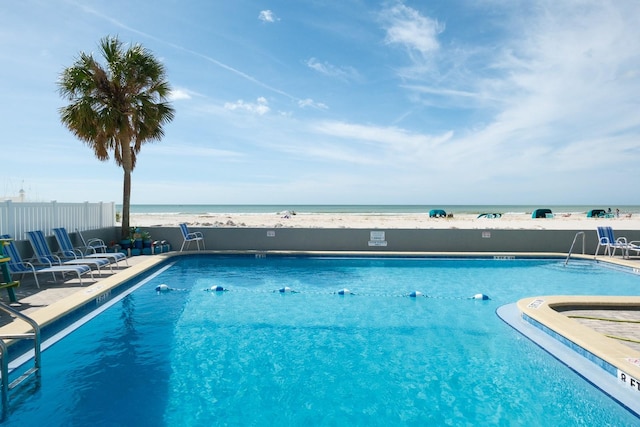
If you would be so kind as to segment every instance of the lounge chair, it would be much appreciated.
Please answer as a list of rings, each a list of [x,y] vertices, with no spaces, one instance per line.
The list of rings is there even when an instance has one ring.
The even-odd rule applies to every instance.
[[[6,255],[9,256],[10,260],[8,264],[9,269],[12,274],[20,274],[21,278],[26,273],[32,273],[38,288],[40,287],[37,275],[44,273],[51,273],[53,277],[54,281],[56,281],[55,273],[61,273],[63,278],[65,273],[72,273],[76,274],[81,286],[82,284],[82,275],[88,272],[93,280],[93,275],[91,269],[88,265],[77,265],[41,267],[36,268],[32,263],[23,261],[16,246],[13,241],[10,235],[2,235],[1,238],[9,240],[5,245],[4,250]]]
[[[609,226],[597,227],[598,239],[598,243],[595,254],[597,257],[600,247],[604,248],[603,256],[604,255],[614,256],[617,249],[620,249],[624,257],[628,257],[629,245],[625,237],[621,237],[615,238],[613,228]]]
[[[205,248],[205,244],[203,234],[200,232],[189,232],[188,228],[186,223],[180,223],[180,227],[183,237],[183,242],[181,247],[180,252],[182,252],[186,244],[188,249],[191,242],[195,241],[199,251],[200,249],[200,241],[202,241],[203,250]]]
[[[100,266],[109,266],[112,273],[113,271],[110,260],[106,258],[77,258],[62,254],[62,258],[52,253],[41,230],[27,232],[27,236],[33,248],[35,257],[40,264],[51,266],[58,265],[85,265],[94,266],[97,270],[101,275]]]
[[[75,248],[72,243],[69,235],[67,231],[64,227],[53,229],[55,237],[58,243],[63,256],[75,259],[82,258],[94,259],[97,258],[105,258],[119,266],[119,260],[124,259],[126,262],[126,255],[120,252],[114,253],[100,252],[102,253],[96,253],[93,247],[93,253],[85,253],[79,248]],[[89,251],[92,249],[85,249]]]

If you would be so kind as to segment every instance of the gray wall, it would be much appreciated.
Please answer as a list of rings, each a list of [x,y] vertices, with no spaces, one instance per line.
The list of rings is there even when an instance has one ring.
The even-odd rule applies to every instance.
[[[259,251],[278,250],[307,251],[368,251],[433,252],[568,252],[578,230],[488,230],[474,229],[470,230],[454,229],[389,229],[385,230],[365,229],[287,228],[234,228],[190,227],[190,231],[201,231],[205,237],[206,250],[255,250]],[[151,227],[143,229],[150,232],[154,240],[166,240],[170,242],[174,250],[179,250],[182,243],[182,237],[178,227]],[[597,235],[595,230],[587,230],[585,234],[585,253],[594,254],[597,244]],[[383,232],[386,246],[370,246],[371,232]],[[626,236],[628,240],[640,240],[640,231],[616,230],[616,236]],[[573,253],[582,253],[582,237],[579,237]],[[196,248],[195,242],[191,242],[191,250]]]
[[[262,251],[276,250],[289,251],[359,251],[382,252],[386,251],[405,252],[554,252],[567,253],[578,230],[535,230],[429,229],[366,229],[286,228],[242,228],[190,227],[190,231],[201,231],[205,237],[206,249],[222,251],[243,251],[247,250]],[[182,236],[178,227],[145,227],[141,229],[150,232],[153,240],[168,240],[174,250],[179,250],[182,243]],[[84,238],[101,237],[108,244],[113,241],[119,241],[119,228],[107,228],[83,233]],[[586,230],[585,235],[585,253],[594,254],[597,244],[597,235],[595,230]],[[615,230],[615,236],[624,236],[629,240],[640,240],[640,230]],[[383,232],[386,246],[370,246],[371,232]],[[34,254],[28,241],[17,242],[23,258],[29,258]],[[53,236],[47,236],[52,251],[58,251],[58,245]],[[582,238],[578,237],[573,253],[582,253]],[[75,245],[81,245],[78,236],[74,233],[69,233]],[[189,250],[193,250],[197,247],[193,241]]]

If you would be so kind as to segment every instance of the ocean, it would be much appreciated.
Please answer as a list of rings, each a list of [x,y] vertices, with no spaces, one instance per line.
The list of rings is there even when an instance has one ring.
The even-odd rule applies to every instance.
[[[470,214],[491,213],[514,214],[526,214],[540,208],[550,208],[554,214],[584,214],[592,209],[610,209],[615,213],[616,209],[620,209],[620,214],[640,214],[640,205],[611,206],[591,205],[294,205],[260,205],[194,204],[132,204],[130,210],[131,214],[211,214],[232,213],[259,214],[278,213],[286,211],[302,214],[330,213],[335,214],[376,214],[381,215],[427,213],[432,209],[442,209],[451,214]],[[116,209],[119,213],[122,209],[122,205],[116,205]]]

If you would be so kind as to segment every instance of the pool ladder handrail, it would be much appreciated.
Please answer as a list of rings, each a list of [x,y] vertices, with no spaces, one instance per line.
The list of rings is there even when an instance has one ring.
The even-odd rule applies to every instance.
[[[36,321],[20,312],[5,304],[0,301],[0,309],[10,315],[20,319],[29,324],[34,331],[22,334],[10,334],[0,335],[0,373],[2,408],[2,416],[0,420],[4,420],[8,411],[8,392],[19,385],[33,374],[35,374],[37,379],[40,380],[41,356],[41,346],[40,327]],[[9,383],[9,374],[7,346],[4,339],[20,340],[18,339],[32,339],[34,343],[34,366],[30,368],[17,378],[13,382]]]
[[[573,251],[573,249],[579,235],[582,235],[582,253],[584,256],[585,252],[585,232],[583,231],[579,231],[575,235],[571,246],[564,264],[566,266],[568,263],[571,255]]]

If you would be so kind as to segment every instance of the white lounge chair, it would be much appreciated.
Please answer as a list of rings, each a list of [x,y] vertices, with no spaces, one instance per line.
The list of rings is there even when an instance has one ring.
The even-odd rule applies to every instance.
[[[200,232],[189,232],[188,228],[186,223],[180,223],[180,227],[183,237],[183,242],[181,247],[180,252],[182,252],[186,244],[188,249],[191,242],[195,241],[199,251],[200,249],[200,242],[202,242],[202,249],[205,249],[204,235]]]
[[[609,226],[601,226],[597,227],[598,239],[598,243],[595,254],[597,256],[601,247],[604,248],[603,256],[604,255],[614,256],[617,249],[621,250],[623,257],[628,257],[629,246],[626,237],[621,237],[615,238],[613,228]]]
[[[20,274],[21,278],[26,273],[32,273],[38,289],[40,287],[37,275],[43,273],[51,273],[54,281],[56,281],[55,273],[61,273],[63,278],[65,273],[71,273],[76,274],[81,286],[82,284],[82,275],[89,273],[92,280],[94,280],[91,268],[87,265],[59,265],[47,267],[36,267],[31,263],[23,261],[21,256],[10,235],[2,235],[1,238],[9,240],[5,244],[4,250],[6,255],[10,258],[8,265],[9,269],[12,274]]]
[[[93,252],[85,253],[79,248],[75,248],[72,243],[69,235],[67,231],[64,227],[53,229],[54,234],[60,248],[61,253],[65,256],[73,259],[86,258],[90,259],[101,258],[105,258],[118,265],[119,260],[124,260],[128,263],[126,255],[120,252],[112,253],[103,252],[97,253],[94,246],[93,248]],[[85,249],[89,251],[92,249]]]
[[[110,260],[106,258],[75,258],[68,255],[61,257],[54,255],[50,249],[41,230],[27,232],[27,236],[34,250],[35,258],[41,264],[50,266],[59,265],[85,265],[94,266],[97,270],[101,275],[100,266],[109,266],[112,273],[113,271]]]

